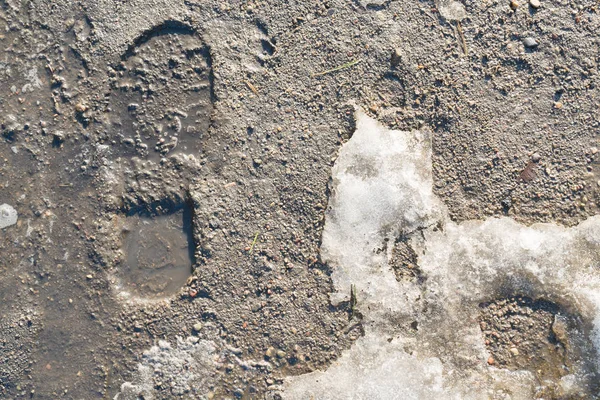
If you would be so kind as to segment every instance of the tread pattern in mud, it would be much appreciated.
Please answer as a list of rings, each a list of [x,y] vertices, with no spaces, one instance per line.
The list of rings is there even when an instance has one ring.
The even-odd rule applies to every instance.
[[[109,118],[117,135],[126,148],[139,155],[155,159],[176,151],[188,154],[198,153],[201,148],[201,136],[208,130],[213,106],[211,61],[209,49],[192,29],[181,23],[167,22],[141,35],[123,55],[121,63],[115,68],[108,112]]]

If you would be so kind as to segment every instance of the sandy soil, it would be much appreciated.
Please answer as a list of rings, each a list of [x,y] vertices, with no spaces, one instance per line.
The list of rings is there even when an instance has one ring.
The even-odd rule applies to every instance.
[[[461,1],[458,14],[437,1],[374,1],[109,0],[0,0],[0,204],[11,204],[19,213],[18,223],[0,232],[0,398],[113,398],[127,381],[135,384],[119,398],[133,398],[146,389],[159,398],[273,398],[284,377],[326,368],[363,333],[351,304],[332,307],[330,267],[321,262],[319,252],[332,166],[339,148],[353,133],[355,105],[393,129],[432,131],[434,187],[455,221],[505,215],[527,224],[552,221],[571,226],[597,213],[600,197],[598,169],[600,26],[597,1],[540,0],[539,9],[521,1]],[[194,249],[188,282],[172,293],[126,295],[120,282],[127,259],[126,233],[131,220],[144,218],[149,224],[181,213],[193,232],[178,236],[175,246]],[[216,359],[216,368],[201,376],[180,375],[171,358],[187,358]],[[398,237],[397,279],[420,279],[411,252]],[[553,314],[539,306],[539,329],[551,329]],[[140,365],[156,367],[162,377],[146,380],[140,378]],[[498,355],[507,352],[510,344],[498,344]],[[551,340],[544,334],[532,334],[541,341]],[[167,267],[162,279],[171,280]]]

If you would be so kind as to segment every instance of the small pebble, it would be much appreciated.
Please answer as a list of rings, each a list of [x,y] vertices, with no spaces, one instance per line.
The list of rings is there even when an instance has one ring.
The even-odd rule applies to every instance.
[[[203,325],[201,323],[197,323],[193,325],[193,330],[196,332],[198,332],[202,329]]]
[[[77,103],[75,107],[76,112],[80,113],[84,113],[88,108],[86,105],[82,103]]]
[[[523,39],[523,43],[525,47],[530,48],[534,48],[538,46],[538,42],[533,38],[532,37],[528,37]]]
[[[401,63],[402,59],[402,53],[400,49],[396,48],[392,53],[391,58],[391,64],[392,68],[394,68],[398,66]]]
[[[517,348],[514,347],[510,349],[510,353],[511,352],[514,357],[515,355],[515,357],[519,355],[519,352]]]
[[[0,207],[0,230],[11,226],[17,224],[18,218],[18,214],[16,210],[11,206],[7,204],[2,204]]]
[[[276,349],[273,347],[269,347],[265,353],[265,355],[269,358],[273,358],[273,355],[274,357],[276,353]]]
[[[493,357],[489,357],[487,361],[487,362],[489,365],[493,365],[495,362],[494,358]]]
[[[511,0],[510,5],[511,9],[515,10],[519,7],[519,3],[517,1],[513,0]]]
[[[541,6],[541,2],[538,0],[530,0],[529,3],[531,7],[535,9],[539,9]]]
[[[532,161],[537,163],[538,162],[541,160],[541,156],[537,153],[534,153],[531,157],[531,159]]]
[[[57,131],[53,133],[53,137],[56,142],[60,143],[64,142],[64,132],[62,131]]]

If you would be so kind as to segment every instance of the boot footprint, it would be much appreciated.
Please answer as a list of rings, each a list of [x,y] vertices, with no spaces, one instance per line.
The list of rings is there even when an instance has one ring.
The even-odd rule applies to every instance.
[[[109,113],[111,122],[126,149],[125,154],[144,156],[154,161],[174,152],[189,154],[196,154],[200,151],[202,134],[208,129],[213,108],[212,94],[211,63],[208,48],[193,29],[181,23],[166,22],[141,36],[123,55],[121,63],[117,66],[112,84]]]

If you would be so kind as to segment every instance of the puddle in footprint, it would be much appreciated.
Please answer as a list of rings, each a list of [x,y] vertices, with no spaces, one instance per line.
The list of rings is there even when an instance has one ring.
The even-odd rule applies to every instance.
[[[122,295],[152,300],[165,298],[177,293],[181,289],[192,272],[193,258],[193,246],[191,222],[191,216],[187,208],[171,214],[152,217],[136,215],[127,217],[123,230],[122,240],[124,256],[123,264],[118,268],[117,276],[119,283],[118,288]]]

